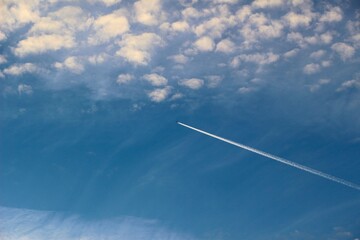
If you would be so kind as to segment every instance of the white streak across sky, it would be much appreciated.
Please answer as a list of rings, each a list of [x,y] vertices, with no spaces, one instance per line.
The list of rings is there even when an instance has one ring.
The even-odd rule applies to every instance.
[[[351,182],[342,179],[320,171],[311,168],[291,161],[271,154],[265,152],[245,145],[229,140],[213,134],[207,132],[190,126],[180,122],[176,122],[180,125],[201,133],[217,139],[233,145],[246,150],[253,152],[271,159],[285,164],[299,169],[313,174],[324,178],[344,185],[357,190],[360,190],[360,186]]]

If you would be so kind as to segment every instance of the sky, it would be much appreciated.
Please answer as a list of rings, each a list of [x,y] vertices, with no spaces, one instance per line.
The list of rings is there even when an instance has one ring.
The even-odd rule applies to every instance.
[[[230,240],[235,239],[274,240],[360,240],[360,191],[344,186],[230,145],[178,125],[178,121],[240,143],[253,147],[360,185],[360,5],[358,1],[262,0],[140,0],[136,1],[114,0],[0,0],[0,240],[94,239],[157,240]]]

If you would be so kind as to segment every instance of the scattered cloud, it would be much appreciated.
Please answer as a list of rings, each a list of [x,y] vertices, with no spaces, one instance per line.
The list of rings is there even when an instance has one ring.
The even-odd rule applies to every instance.
[[[100,220],[90,220],[84,219],[78,216],[55,212],[8,208],[0,207],[0,217],[1,223],[0,230],[2,238],[9,240],[22,239],[30,239],[45,240],[49,239],[58,240],[69,239],[67,240],[84,239],[89,240],[106,239],[111,240],[120,239],[139,240],[149,238],[156,240],[193,240],[194,238],[188,235],[172,231],[162,226],[158,220],[138,218],[129,216]]]
[[[19,84],[18,87],[18,91],[19,95],[24,95],[22,94],[31,95],[33,92],[33,90],[31,86],[29,85],[23,84]]]
[[[216,49],[217,52],[230,53],[234,52],[234,51],[236,47],[235,45],[231,40],[227,39],[225,39],[221,40],[218,44],[217,42]]]
[[[151,83],[151,85],[156,86],[163,86],[167,84],[168,82],[166,78],[158,74],[154,73],[150,74],[147,74],[143,76],[144,79]]]
[[[323,50],[318,50],[313,52],[310,54],[311,59],[312,58],[318,59],[324,56],[326,52]]]
[[[5,56],[4,55],[0,55],[0,64],[8,63],[7,62],[7,60]]]
[[[38,68],[35,64],[31,63],[26,63],[22,64],[16,64],[12,65],[9,67],[4,69],[3,71],[5,74],[12,75],[17,75],[15,76],[21,75],[25,73],[32,73],[37,71],[38,69]]]
[[[43,53],[49,51],[54,51],[65,48],[71,48],[76,45],[75,41],[72,37],[65,35],[50,34],[48,35],[44,35],[29,37],[25,39],[20,41],[17,46],[13,51],[15,55],[22,57],[31,54],[38,54]]]
[[[188,62],[189,58],[186,56],[182,54],[178,54],[176,55],[170,56],[169,58],[171,59],[176,63],[180,64],[184,64]]]
[[[283,17],[284,19],[291,28],[296,28],[302,26],[306,27],[309,26],[312,20],[312,17],[309,13],[308,15],[304,14],[298,14],[294,12],[289,12]]]
[[[221,82],[224,79],[220,76],[216,75],[210,75],[212,76],[208,76],[206,77],[207,81],[207,86],[210,88],[214,88],[218,86]]]
[[[151,52],[155,47],[164,45],[164,43],[160,36],[154,33],[143,33],[139,35],[126,34],[123,38],[119,43],[120,49],[115,54],[122,57],[127,61],[136,65],[146,65],[150,62],[151,58]]]
[[[314,92],[318,91],[321,87],[330,83],[332,81],[329,79],[320,79],[319,81],[314,84],[310,85],[309,88],[310,92]]]
[[[135,15],[135,19],[142,24],[151,26],[153,25],[157,25],[165,19],[165,14],[162,10],[162,7],[161,0],[140,0],[134,3]]]
[[[253,7],[258,8],[270,8],[279,7],[285,4],[283,0],[255,0],[252,4]]]
[[[290,58],[295,56],[299,53],[300,49],[299,48],[295,48],[291,50],[284,53],[283,56],[286,58]]]
[[[58,69],[65,69],[77,74],[79,74],[83,72],[84,71],[84,67],[79,58],[74,56],[69,56],[71,57],[66,58],[64,62],[60,63],[61,62],[57,62],[53,65]]]
[[[319,21],[322,22],[338,22],[342,20],[343,16],[343,15],[342,11],[340,7],[331,7],[320,17]]]
[[[179,85],[187,87],[194,90],[200,89],[204,84],[204,80],[196,78],[193,78],[189,79],[184,79],[179,81]]]
[[[94,35],[90,36],[89,41],[89,42],[94,44],[108,41],[113,38],[121,35],[129,31],[130,27],[129,23],[127,19],[124,15],[125,15],[124,10],[119,10],[113,11],[113,13],[101,16],[96,19],[93,24],[93,28],[95,32]]]
[[[194,46],[194,47],[200,51],[204,52],[211,51],[214,49],[215,45],[214,41],[209,37],[208,36],[204,36],[195,41]]]
[[[119,84],[126,84],[132,81],[133,79],[134,81],[134,76],[131,74],[119,74],[117,80],[115,81]]]
[[[305,65],[304,69],[303,67],[303,70],[305,74],[310,74],[308,75],[316,73],[320,71],[321,67],[320,65],[315,63],[312,63],[310,64]]]
[[[341,92],[345,91],[349,89],[359,88],[360,86],[360,81],[357,79],[352,79],[354,80],[349,80],[342,83],[340,87],[335,91],[340,92]]]
[[[263,53],[247,54],[242,54],[238,56],[237,56],[232,60],[231,65],[233,67],[237,67],[242,62],[247,62],[256,64],[260,65],[264,65],[273,63],[279,60],[279,55],[275,54],[271,52],[268,52],[268,53],[261,54]]]
[[[148,93],[149,98],[154,102],[161,102],[165,100],[169,95],[171,91],[171,88],[167,86],[167,87],[162,88],[158,88]]]
[[[339,54],[340,58],[344,61],[345,61],[353,57],[355,53],[355,48],[347,44],[342,42],[340,42],[333,44],[331,47],[331,49],[335,51],[335,52]]]

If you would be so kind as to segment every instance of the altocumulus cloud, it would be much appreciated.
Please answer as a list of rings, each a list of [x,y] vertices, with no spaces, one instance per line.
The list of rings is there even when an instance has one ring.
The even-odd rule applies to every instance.
[[[35,239],[38,240],[46,240],[50,239],[57,240],[72,240],[79,239],[96,240],[101,239],[116,240],[120,239],[133,240],[153,239],[156,240],[194,240],[195,238],[191,236],[173,231],[161,225],[158,221],[132,217],[128,216],[111,219],[93,221],[84,219],[78,216],[61,213],[10,208],[0,207],[0,217],[1,225],[0,224],[1,240]]]

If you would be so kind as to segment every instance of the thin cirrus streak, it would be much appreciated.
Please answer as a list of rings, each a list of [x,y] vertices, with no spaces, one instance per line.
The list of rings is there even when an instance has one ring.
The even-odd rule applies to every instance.
[[[242,144],[223,138],[218,136],[199,129],[190,126],[180,122],[176,122],[180,125],[185,127],[196,131],[209,136],[225,142],[241,148],[258,154],[274,160],[285,164],[299,169],[316,175],[324,178],[344,185],[351,188],[358,190],[360,190],[360,186],[351,182],[342,179],[322,172],[302,165],[288,160],[268,153],[262,151]]]

